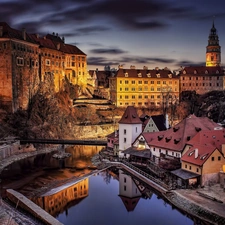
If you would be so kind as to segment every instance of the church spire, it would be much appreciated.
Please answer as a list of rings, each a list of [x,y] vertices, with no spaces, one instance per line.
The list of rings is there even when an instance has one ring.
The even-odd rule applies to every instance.
[[[208,39],[208,46],[206,48],[206,66],[220,66],[221,62],[221,48],[219,44],[219,40],[216,28],[215,27],[214,20],[213,18],[212,28],[210,29],[210,33]]]

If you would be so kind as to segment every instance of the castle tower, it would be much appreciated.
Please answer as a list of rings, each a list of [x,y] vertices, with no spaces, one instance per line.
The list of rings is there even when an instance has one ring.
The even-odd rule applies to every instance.
[[[206,48],[206,65],[207,67],[220,66],[221,62],[221,48],[219,44],[219,39],[217,33],[217,31],[214,25],[214,21],[213,20],[213,24],[211,29],[210,32],[208,39],[208,46]]]
[[[118,123],[119,123],[119,156],[122,157],[123,155],[122,151],[127,149],[127,148],[131,147],[132,144],[137,137],[142,131],[142,123],[138,116],[138,115],[135,108],[132,106],[128,106],[125,111],[121,119]]]

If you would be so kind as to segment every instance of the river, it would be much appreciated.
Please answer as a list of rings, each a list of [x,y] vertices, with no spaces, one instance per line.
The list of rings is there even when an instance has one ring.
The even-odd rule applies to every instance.
[[[132,177],[123,170],[119,170],[114,168],[100,172],[92,176],[82,178],[85,174],[89,174],[92,170],[91,165],[91,157],[100,151],[102,147],[92,146],[74,146],[66,149],[66,151],[72,153],[71,157],[64,160],[57,160],[52,157],[52,153],[40,155],[19,161],[12,164],[1,173],[2,187],[7,188],[12,188],[22,193],[44,209],[62,223],[66,225],[78,224],[78,225],[101,224],[105,225],[118,224],[116,225],[125,224],[133,225],[140,224],[165,225],[182,225],[205,224],[194,219],[174,208],[170,204],[164,200],[149,187]],[[53,187],[72,178],[80,179],[69,187],[54,194],[49,196],[40,196],[45,188]]]

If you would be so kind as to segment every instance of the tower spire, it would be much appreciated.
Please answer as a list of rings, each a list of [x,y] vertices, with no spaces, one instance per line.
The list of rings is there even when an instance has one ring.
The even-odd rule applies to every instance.
[[[206,66],[220,66],[221,62],[221,48],[219,44],[219,39],[216,28],[215,27],[214,18],[216,17],[213,17],[212,29],[211,27],[210,32],[208,39],[208,44],[206,48]]]

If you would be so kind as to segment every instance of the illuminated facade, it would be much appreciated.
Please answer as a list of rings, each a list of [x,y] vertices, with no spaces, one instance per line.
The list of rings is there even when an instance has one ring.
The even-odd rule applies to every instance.
[[[191,66],[183,68],[180,72],[180,92],[187,91],[196,91],[197,94],[204,94],[211,91],[216,90],[220,91],[224,90],[225,86],[225,79],[224,70],[221,66],[221,48],[219,44],[219,40],[216,29],[213,23],[209,36],[208,40],[208,44],[206,48],[206,66]]]
[[[21,31],[14,29],[4,22],[0,22],[0,100],[1,105],[12,111],[15,111],[19,108],[26,109],[29,101],[37,90],[40,83],[50,78],[54,84],[55,91],[57,92],[63,88],[63,80],[66,76],[71,84],[79,84],[86,83],[87,75],[87,68],[86,55],[79,49],[75,46],[64,43],[64,38],[60,38],[57,34],[47,35],[44,37],[39,37],[39,35],[26,33],[24,29]]]
[[[69,206],[74,205],[79,201],[88,196],[89,186],[89,180],[90,179],[86,178],[62,190],[55,193],[56,194],[41,197],[34,199],[33,200],[33,201],[47,212],[52,215],[55,216],[59,214],[60,212],[64,211],[66,207],[69,208]]]
[[[149,107],[154,106],[158,107],[162,106],[165,96],[169,96],[171,100],[172,99],[178,99],[179,95],[179,79],[176,75],[166,68],[161,70],[157,68],[152,70],[145,67],[142,69],[137,69],[133,66],[130,67],[130,69],[124,69],[120,66],[118,70],[114,76],[109,78],[110,100],[118,107],[125,107],[129,106],[142,107]]]
[[[206,65],[207,67],[211,67],[220,66],[221,62],[221,48],[219,44],[219,38],[217,34],[217,31],[214,25],[214,21],[211,29],[208,40],[208,46],[206,48]]]

